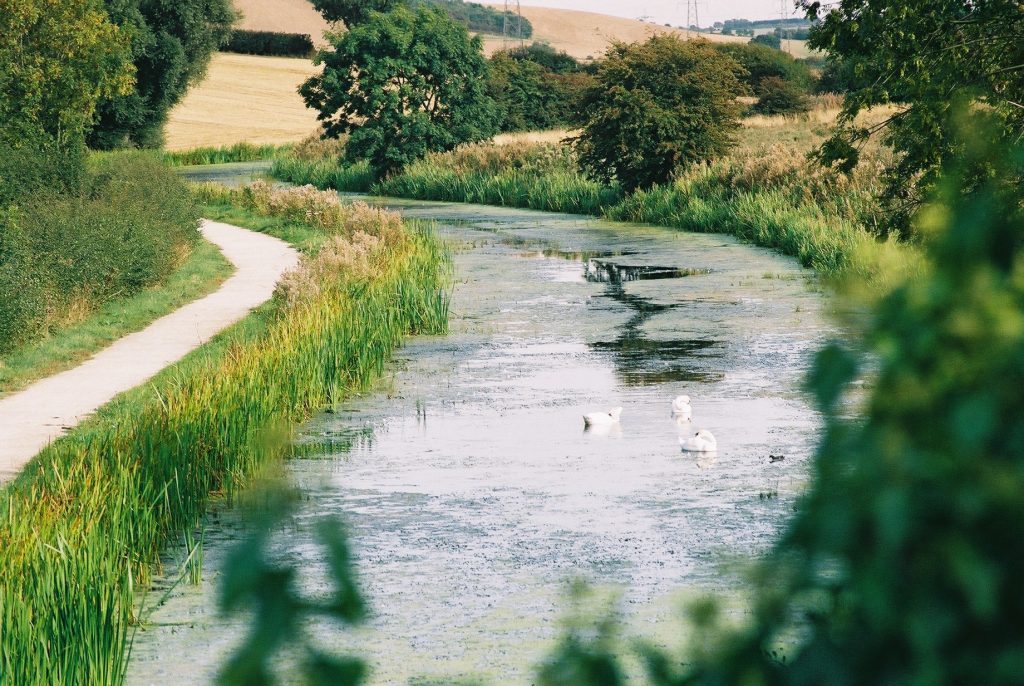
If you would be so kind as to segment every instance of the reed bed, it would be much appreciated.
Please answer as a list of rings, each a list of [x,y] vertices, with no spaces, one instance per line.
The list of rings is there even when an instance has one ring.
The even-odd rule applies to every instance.
[[[850,176],[822,167],[807,157],[829,134],[836,112],[836,103],[822,101],[819,108],[803,115],[752,118],[740,132],[738,144],[729,154],[711,164],[695,166],[681,173],[672,183],[627,195],[615,186],[604,186],[581,175],[568,145],[523,142],[518,145],[475,144],[428,157],[407,167],[403,172],[372,184],[370,193],[426,200],[457,201],[602,216],[610,219],[666,226],[686,230],[733,234],[745,240],[792,255],[827,279],[843,280],[866,292],[884,292],[890,285],[920,270],[919,251],[896,238],[878,239],[886,219],[878,200],[889,152],[877,145],[864,149],[860,166]],[[346,172],[332,159],[285,157],[277,160],[271,174],[290,181],[343,190],[366,190],[346,186]],[[877,120],[891,114],[890,109],[870,114]]]
[[[444,247],[425,228],[405,225],[395,215],[362,205],[337,211],[313,190],[275,191],[264,185],[235,191],[204,189],[206,199],[238,203],[250,211],[295,220],[303,203],[311,205],[309,226],[325,235],[321,249],[286,279],[271,302],[146,386],[121,397],[86,425],[48,448],[0,496],[3,515],[0,537],[0,684],[120,684],[124,678],[137,588],[147,583],[162,548],[187,542],[193,567],[202,559],[195,549],[195,532],[211,497],[231,495],[286,451],[291,428],[317,410],[371,384],[405,334],[446,331],[450,260]]]
[[[242,142],[227,146],[217,146],[201,147],[179,151],[164,151],[161,155],[162,160],[168,165],[173,167],[218,164],[267,160],[288,152],[294,147],[290,144],[255,144]]]

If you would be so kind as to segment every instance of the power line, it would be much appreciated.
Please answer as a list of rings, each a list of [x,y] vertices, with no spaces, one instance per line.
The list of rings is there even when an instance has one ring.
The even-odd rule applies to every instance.
[[[513,36],[512,26],[510,26],[510,18],[514,13],[517,19],[514,39],[518,42],[520,47],[524,45],[523,32],[523,20],[521,10],[521,5],[519,0],[504,0],[503,28],[503,49],[509,48],[509,41]]]
[[[691,37],[691,26],[696,26],[699,30],[699,10],[698,8],[699,0],[687,0],[686,15],[686,22],[685,26],[687,33],[687,38]],[[677,13],[681,7],[681,3],[677,3]]]

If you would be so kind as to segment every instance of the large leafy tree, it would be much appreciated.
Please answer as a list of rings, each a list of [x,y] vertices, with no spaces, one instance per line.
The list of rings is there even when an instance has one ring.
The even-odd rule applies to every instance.
[[[0,0],[0,145],[70,148],[80,143],[99,99],[131,91],[132,69],[128,56],[129,34],[109,21],[100,0],[65,0],[61,2],[38,0]]]
[[[496,123],[494,103],[486,94],[487,65],[479,37],[470,38],[464,26],[455,23],[441,8],[399,7],[387,13],[375,12],[364,22],[335,37],[334,49],[321,53],[316,60],[324,65],[322,74],[312,77],[299,89],[308,106],[317,109],[327,137],[349,136],[345,155],[350,161],[368,160],[377,174],[385,175],[430,152],[451,150],[460,144],[482,140],[494,134]]]
[[[741,110],[736,98],[746,90],[739,79],[741,67],[706,41],[683,41],[673,36],[659,35],[643,43],[616,44],[610,49],[596,76],[596,84],[585,93],[582,101],[583,129],[575,143],[581,164],[588,174],[605,182],[618,181],[627,192],[668,181],[677,170],[690,164],[710,160],[727,150],[732,143]]]
[[[372,12],[386,12],[404,3],[403,0],[312,0],[312,4],[328,21],[335,22],[341,21],[348,27],[353,27],[368,20]]]
[[[137,71],[136,86],[133,91],[104,99],[99,105],[94,128],[89,137],[90,146],[106,149],[124,146],[155,147],[161,144],[163,128],[170,110],[185,94],[188,88],[204,76],[212,54],[227,40],[236,17],[230,0],[105,0],[111,19],[132,36],[132,58]]]
[[[828,51],[833,59],[838,59],[852,82],[837,132],[821,150],[822,161],[849,169],[857,164],[859,145],[876,133],[897,152],[894,164],[888,169],[886,196],[894,213],[894,225],[905,227],[924,191],[933,186],[942,164],[961,155],[963,151],[945,122],[954,103],[966,97],[996,114],[999,124],[994,133],[1003,144],[1010,145],[1024,134],[1024,11],[1019,0],[843,0],[833,3],[801,0],[810,17],[820,23],[811,33],[810,46]],[[879,125],[867,126],[857,120],[858,114],[872,107],[896,102],[901,108],[894,116]],[[980,183],[991,173],[982,167],[964,176],[968,188]]]

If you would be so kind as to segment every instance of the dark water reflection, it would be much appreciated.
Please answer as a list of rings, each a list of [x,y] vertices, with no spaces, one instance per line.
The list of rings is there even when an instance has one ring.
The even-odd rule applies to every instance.
[[[387,200],[380,201],[413,218],[432,220],[455,247],[457,274],[450,336],[413,338],[397,355],[379,391],[355,398],[309,422],[301,442],[314,454],[290,462],[289,475],[303,493],[303,506],[282,536],[280,555],[299,564],[308,590],[323,589],[324,560],[312,544],[312,527],[325,514],[343,514],[351,528],[360,571],[374,614],[368,626],[355,634],[317,633],[324,644],[370,656],[376,684],[404,684],[420,675],[482,675],[492,684],[530,684],[530,670],[557,635],[565,579],[580,576],[621,591],[632,632],[664,636],[671,628],[679,595],[742,588],[736,566],[766,551],[789,516],[804,481],[819,422],[797,390],[811,354],[826,332],[814,283],[792,260],[715,235],[696,235],[569,216],[451,204]],[[227,545],[242,529],[228,518],[208,532],[203,587],[179,587],[136,641],[128,683],[206,683],[245,627],[216,616],[212,589]],[[721,447],[715,456],[681,455],[677,439],[692,427],[678,427],[669,417],[670,400],[681,392],[694,399],[694,427],[712,429]],[[583,434],[581,413],[624,407],[620,432]],[[785,454],[786,460],[772,464],[770,454]]]

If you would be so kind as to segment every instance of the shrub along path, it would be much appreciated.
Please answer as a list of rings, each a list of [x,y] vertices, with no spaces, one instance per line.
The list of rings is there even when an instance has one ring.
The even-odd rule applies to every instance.
[[[281,275],[298,265],[298,253],[284,241],[227,224],[205,221],[201,229],[206,239],[218,246],[237,271],[217,291],[159,319],[143,330],[123,338],[78,367],[45,379],[0,401],[0,482],[13,478],[42,448],[119,394],[144,382],[207,341],[220,331],[243,318],[253,308],[269,300]]]

